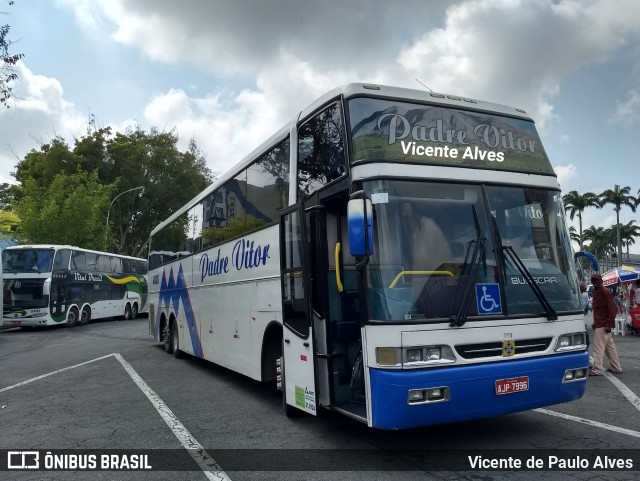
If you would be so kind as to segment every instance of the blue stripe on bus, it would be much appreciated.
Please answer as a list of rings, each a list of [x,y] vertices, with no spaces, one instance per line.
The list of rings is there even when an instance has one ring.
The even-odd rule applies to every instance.
[[[161,340],[160,329],[160,315],[163,310],[168,310],[172,307],[177,318],[179,314],[180,300],[184,308],[184,312],[195,357],[203,357],[201,341],[200,339],[193,309],[183,272],[182,265],[180,264],[176,282],[171,268],[168,281],[166,278],[166,273],[163,272],[159,294],[159,307],[156,322],[156,339]]]
[[[587,368],[589,364],[588,353],[584,352],[475,365],[413,370],[392,370],[370,369],[372,420],[372,426],[381,429],[400,429],[489,417],[551,405],[578,399],[584,394],[587,380],[561,383],[566,369]],[[445,386],[450,388],[450,399],[447,401],[408,405],[408,390]],[[529,376],[529,387],[527,391],[499,395],[495,394],[495,381],[512,377]]]

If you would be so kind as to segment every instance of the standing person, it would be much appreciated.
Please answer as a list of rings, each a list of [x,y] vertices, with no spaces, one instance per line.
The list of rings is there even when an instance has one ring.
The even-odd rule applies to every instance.
[[[587,287],[585,283],[581,281],[580,286],[580,291],[581,307],[583,308],[585,317],[587,315],[590,309],[591,305],[589,295],[587,291]]]
[[[594,287],[592,300],[593,318],[592,328],[595,333],[593,347],[593,353],[594,363],[589,376],[602,376],[604,372],[603,362],[605,353],[612,368],[608,371],[615,373],[621,373],[622,369],[618,357],[617,351],[613,341],[611,332],[615,325],[615,319],[618,309],[614,300],[613,295],[609,290],[602,285],[602,277],[598,272],[591,275],[591,281]]]

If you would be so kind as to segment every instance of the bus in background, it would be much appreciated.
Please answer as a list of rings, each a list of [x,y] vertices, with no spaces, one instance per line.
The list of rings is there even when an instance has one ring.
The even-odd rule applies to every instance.
[[[18,326],[22,327],[47,326],[63,324],[69,327],[86,324],[91,320],[113,317],[135,318],[147,309],[147,260],[64,245],[23,245],[4,248],[2,254],[3,280],[3,326]]]
[[[334,410],[379,429],[399,429],[501,415],[579,399],[585,392],[589,364],[578,283],[559,185],[531,118],[522,110],[457,96],[375,85],[348,84],[324,95],[222,177],[154,229],[150,237],[150,334],[178,357],[187,352],[261,381],[274,381],[283,392],[283,409],[288,416],[303,411],[315,416],[321,408]]]

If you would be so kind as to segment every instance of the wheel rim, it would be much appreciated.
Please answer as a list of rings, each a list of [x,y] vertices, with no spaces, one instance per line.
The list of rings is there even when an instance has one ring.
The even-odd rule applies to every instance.
[[[87,309],[82,310],[82,314],[80,322],[82,323],[86,323],[88,322],[90,317],[89,313]]]
[[[78,318],[77,311],[75,308],[71,310],[68,315],[67,322],[70,325],[74,325],[78,322]]]

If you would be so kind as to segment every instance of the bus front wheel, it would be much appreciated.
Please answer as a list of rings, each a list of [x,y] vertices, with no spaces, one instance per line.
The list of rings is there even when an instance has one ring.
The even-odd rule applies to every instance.
[[[66,326],[69,327],[74,327],[78,324],[79,320],[79,315],[78,310],[76,307],[72,307],[69,311],[67,317],[67,321]]]

